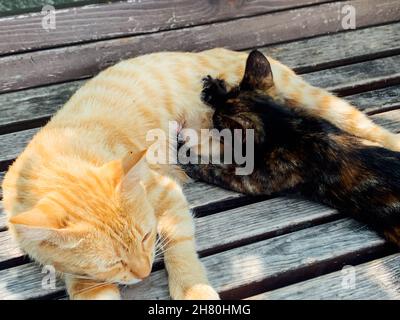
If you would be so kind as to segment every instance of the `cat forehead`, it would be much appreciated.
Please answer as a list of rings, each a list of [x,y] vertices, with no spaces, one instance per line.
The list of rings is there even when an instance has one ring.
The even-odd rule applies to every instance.
[[[253,111],[251,112],[262,112],[263,108],[270,106],[277,106],[278,102],[274,100],[274,98],[267,95],[262,92],[249,91],[251,92],[247,91],[235,97],[227,99],[226,103],[231,107],[224,109],[236,113]]]

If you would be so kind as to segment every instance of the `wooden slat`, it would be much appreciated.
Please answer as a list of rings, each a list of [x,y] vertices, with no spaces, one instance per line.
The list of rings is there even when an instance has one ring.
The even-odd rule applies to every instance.
[[[6,230],[7,220],[6,215],[5,215],[2,203],[0,201],[0,231],[2,231]]]
[[[64,104],[81,85],[83,81],[77,81],[75,82],[67,83],[39,88],[37,89],[30,89],[13,93],[5,94],[0,95],[0,111],[1,115],[0,120],[0,134],[2,129],[2,128],[11,126],[25,128],[31,123],[43,122],[43,119],[47,119]]]
[[[305,79],[311,83],[325,87],[332,88],[339,92],[342,90],[353,90],[357,91],[361,87],[365,87],[367,84],[372,85],[396,78],[400,79],[400,55],[389,57],[355,64],[311,73],[304,75]],[[8,165],[9,161],[15,158],[22,150],[38,130],[38,128],[0,135],[0,169],[5,169]],[[384,117],[378,114],[375,118]],[[392,125],[397,126],[394,122]],[[396,98],[394,96],[393,102]]]
[[[375,123],[376,123],[384,127],[389,130],[393,131],[394,132],[399,132],[400,130],[400,110],[396,110],[390,111],[373,115],[371,117]]]
[[[34,128],[36,129],[31,129],[18,132],[10,133],[11,134],[0,135],[0,168],[4,170],[5,168],[1,168],[1,162],[16,158],[19,154],[32,138],[36,132],[38,132],[39,128]]]
[[[400,23],[394,23],[386,25],[344,32],[295,41],[287,43],[275,45],[271,45],[261,49],[262,51],[294,69],[298,73],[303,73],[362,61],[390,55],[398,54],[400,50]]]
[[[260,50],[280,60],[297,71],[315,71],[324,67],[357,61],[385,54],[400,52],[400,23],[346,32],[278,45],[266,47]],[[10,93],[0,95],[0,112],[2,116],[0,120],[0,133],[4,133],[41,125],[56,111],[61,107],[84,81],[76,81],[62,84],[49,86]],[[366,105],[363,101],[360,106]]]
[[[339,265],[352,262],[355,256],[371,252],[380,251],[384,246],[384,241],[373,232],[353,220],[340,220],[337,221],[295,232],[271,239],[258,242],[203,258],[211,283],[226,297],[244,286],[249,288],[240,290],[243,297],[251,295],[253,283],[267,288],[282,281],[290,275],[295,278],[297,273],[304,275],[308,272],[314,273],[322,272],[327,265]],[[0,282],[9,284],[14,290],[11,292],[0,287],[0,298],[4,299],[15,298],[27,299],[40,297],[50,292],[43,291],[40,286],[42,276],[37,268],[31,263],[16,267],[9,274],[6,270],[0,271]],[[164,269],[155,272],[147,279],[138,285],[124,290],[124,297],[128,299],[168,299],[167,279]],[[61,286],[51,293],[62,291],[65,288]],[[17,277],[24,272],[25,277]]]
[[[400,55],[395,55],[397,56],[388,57],[354,64],[305,74],[303,77],[312,84],[325,88],[331,91],[338,92],[345,94],[350,94],[356,91],[364,90],[369,87],[379,85],[383,85],[387,86],[390,82],[400,82],[400,69],[393,66],[400,63]]]
[[[13,239],[9,231],[3,231],[1,232],[0,233],[0,269],[3,269],[5,265],[6,266],[10,264],[12,260],[21,260],[22,256],[24,255],[20,249],[19,249],[18,245]]]
[[[1,187],[3,179],[4,179],[5,173],[3,170],[1,173],[0,171],[0,200],[1,200],[3,195],[2,193],[2,189]],[[0,204],[1,206],[1,201]]]
[[[359,94],[352,95],[345,98],[347,100],[354,105],[355,105],[361,110],[369,114],[378,113],[383,111],[392,109],[400,107],[400,85],[394,85],[396,86],[387,87],[382,89],[364,92]]]
[[[192,210],[198,211],[199,208],[216,205],[219,203],[232,200],[238,200],[244,196],[238,193],[213,186],[205,183],[198,182],[188,184],[184,188],[184,192]],[[209,196],[212,195],[212,197]]]
[[[329,0],[296,0],[276,1],[266,0],[244,1],[238,0],[228,1],[203,1],[181,0],[166,1],[154,0],[145,0],[141,1],[127,1],[56,10],[56,30],[46,31],[42,26],[43,15],[39,12],[16,16],[0,18],[0,55],[30,50],[91,41],[156,32],[166,30],[192,26],[224,20],[255,15],[286,9],[327,2]]]
[[[319,300],[323,299],[330,300],[400,300],[400,254],[395,254],[386,257],[374,260],[370,262],[353,267],[351,274],[347,271],[339,271],[335,272],[279,289],[268,292],[249,298],[253,300]],[[343,278],[348,274],[355,276],[355,281],[353,286]]]
[[[358,254],[381,249],[385,242],[374,233],[354,221],[348,220],[342,220],[314,227],[237,248],[204,258],[202,260],[207,270],[210,281],[217,290],[222,293],[224,298],[245,297],[257,287],[265,288],[278,285],[280,281],[298,276],[305,276],[308,270],[311,274],[321,272],[326,264],[335,264],[340,265]],[[166,271],[160,270],[152,274],[149,278],[135,286],[122,289],[124,299],[169,299]]]
[[[43,277],[47,274],[42,273],[42,268],[35,264],[31,263],[23,265],[3,270],[0,270],[0,300],[11,299],[21,299],[40,298],[46,295],[62,290],[63,284],[59,280],[54,289],[42,286]]]
[[[223,250],[235,246],[237,246],[257,240],[274,237],[326,221],[336,219],[341,216],[336,210],[313,202],[291,197],[279,197],[248,205],[207,216],[196,219],[196,239],[198,246],[198,251],[202,254]]]
[[[334,32],[343,31],[339,12],[345,2],[337,2],[297,9],[230,21],[195,27],[146,35],[79,45],[69,47],[41,51],[0,58],[0,67],[2,71],[2,77],[0,81],[0,91],[4,92],[52,83],[89,77],[119,60],[150,52],[170,50],[200,50],[217,46],[222,46],[234,49],[243,49]],[[357,14],[357,24],[359,28],[388,22],[397,21],[400,17],[400,3],[396,0],[384,0],[377,2],[373,0],[353,0],[345,3],[355,6]],[[282,21],[287,22],[282,30]],[[38,74],[44,75],[38,78]]]

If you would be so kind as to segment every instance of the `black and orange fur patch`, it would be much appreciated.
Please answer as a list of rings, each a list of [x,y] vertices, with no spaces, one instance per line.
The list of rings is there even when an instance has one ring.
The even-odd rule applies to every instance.
[[[264,93],[273,85],[271,68],[267,59],[259,51],[254,51],[249,55],[244,77],[240,86],[228,92],[223,81],[209,77],[204,80],[203,100],[214,108],[213,123],[216,129],[253,129],[255,134],[254,172],[247,176],[235,175],[235,164],[227,165],[210,164],[186,165],[183,167],[191,177],[248,194],[267,194],[296,192],[309,199],[320,202],[340,210],[384,233],[387,238],[400,246],[400,153],[375,146],[368,146],[361,140],[343,131],[327,121],[276,101]]]

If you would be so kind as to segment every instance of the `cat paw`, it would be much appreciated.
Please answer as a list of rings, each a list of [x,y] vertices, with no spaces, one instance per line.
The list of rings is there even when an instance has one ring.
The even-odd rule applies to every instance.
[[[172,298],[175,300],[220,300],[220,298],[218,294],[210,285],[204,284],[196,284],[191,287],[180,294],[179,294]]]
[[[203,102],[212,106],[215,106],[227,95],[227,91],[226,84],[224,80],[212,78],[209,74],[208,76],[202,79],[203,85],[203,89],[201,93],[201,98]]]
[[[211,286],[203,284],[197,284],[199,285],[194,285],[194,286],[187,290],[186,290],[184,299],[189,300],[220,300],[220,298],[218,294]]]

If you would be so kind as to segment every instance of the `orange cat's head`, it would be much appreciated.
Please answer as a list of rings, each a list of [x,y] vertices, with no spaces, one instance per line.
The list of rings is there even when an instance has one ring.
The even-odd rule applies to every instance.
[[[103,281],[130,284],[149,276],[154,258],[157,223],[153,208],[147,197],[143,182],[150,173],[145,160],[145,155],[142,153],[137,156],[129,155],[122,160],[114,160],[101,167],[84,169],[79,176],[63,176],[63,181],[69,182],[40,200],[32,210],[10,217],[10,226],[15,233],[22,247],[36,260],[43,264],[52,265],[61,272]]]

